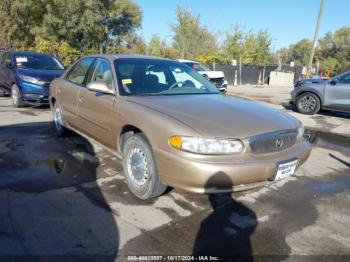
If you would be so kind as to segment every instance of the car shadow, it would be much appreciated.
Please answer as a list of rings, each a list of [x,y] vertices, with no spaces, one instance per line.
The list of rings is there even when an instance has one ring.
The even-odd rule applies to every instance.
[[[103,191],[98,182],[99,176],[98,169],[100,162],[92,144],[85,138],[75,133],[64,139],[55,137],[52,122],[39,122],[4,126],[0,127],[0,200],[0,228],[0,232],[6,233],[6,239],[2,238],[0,233],[0,256],[13,255],[20,255],[37,260],[43,257],[48,259],[59,256],[63,256],[73,260],[86,258],[107,261],[114,261],[117,255],[119,243],[119,235],[115,217],[104,196]]]
[[[235,260],[253,261],[253,252],[251,242],[251,236],[254,232],[258,222],[255,213],[248,207],[232,198],[232,193],[224,193],[210,194],[214,188],[218,189],[232,188],[232,181],[224,172],[218,172],[208,180],[205,187],[209,201],[212,207],[212,213],[201,222],[200,228],[197,234],[193,250],[193,255],[206,255],[217,256],[224,260],[230,261]]]

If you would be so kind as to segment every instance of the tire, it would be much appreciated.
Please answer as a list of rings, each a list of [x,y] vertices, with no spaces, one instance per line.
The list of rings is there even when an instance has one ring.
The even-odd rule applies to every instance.
[[[67,136],[68,132],[68,130],[64,125],[64,123],[62,113],[60,107],[55,102],[53,109],[53,118],[55,133],[57,137],[63,137]]]
[[[22,99],[21,96],[18,86],[15,84],[13,84],[11,90],[11,97],[12,103],[15,108],[19,108],[24,106],[25,104]]]
[[[157,171],[156,164],[151,148],[146,138],[141,132],[137,134],[133,135],[127,139],[122,149],[123,159],[123,165],[124,173],[126,178],[127,184],[131,192],[137,197],[141,199],[148,199],[153,198],[159,196],[163,194],[168,187],[164,184],[163,184],[159,176]]]
[[[306,92],[297,97],[295,105],[298,112],[304,114],[311,115],[315,114],[319,112],[321,108],[321,102],[319,97],[315,94],[310,92]]]

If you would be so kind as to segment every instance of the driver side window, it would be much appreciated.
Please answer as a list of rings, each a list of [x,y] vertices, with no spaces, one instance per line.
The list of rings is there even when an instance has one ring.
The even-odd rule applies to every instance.
[[[102,82],[106,83],[109,88],[112,88],[113,86],[113,79],[112,70],[110,65],[109,62],[103,59],[97,59],[93,70],[89,82],[96,82],[94,81]]]
[[[346,84],[350,84],[350,73],[348,73],[339,78],[339,82],[342,83]]]
[[[70,70],[70,72],[68,72],[66,79],[69,81],[81,86],[85,86],[86,83],[85,82],[86,76],[92,63],[94,60],[94,58],[86,58],[84,59],[83,59]]]

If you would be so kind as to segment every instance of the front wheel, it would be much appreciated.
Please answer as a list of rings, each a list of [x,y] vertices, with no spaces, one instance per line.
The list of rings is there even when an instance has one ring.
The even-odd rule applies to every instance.
[[[18,86],[15,84],[14,84],[11,89],[11,97],[12,103],[14,107],[19,108],[24,106],[24,103],[21,97],[21,96]]]
[[[163,184],[158,175],[155,160],[153,155],[152,150],[146,138],[143,134],[135,134],[127,139],[122,149],[123,153],[123,165],[124,173],[126,177],[127,184],[131,192],[137,197],[141,199],[147,199],[159,196],[164,193],[167,187],[165,184]]]
[[[55,132],[58,137],[63,137],[67,135],[68,131],[64,126],[63,123],[63,118],[62,113],[57,103],[55,103],[53,109],[53,115]]]
[[[316,94],[308,92],[301,94],[296,100],[296,108],[298,112],[304,114],[311,115],[315,114],[319,112],[321,108],[321,103],[319,98]]]

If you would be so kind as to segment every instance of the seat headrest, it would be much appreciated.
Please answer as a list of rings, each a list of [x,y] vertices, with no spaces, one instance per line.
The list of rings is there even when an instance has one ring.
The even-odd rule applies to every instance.
[[[111,70],[106,70],[103,75],[103,81],[108,84],[112,84],[112,74]]]

